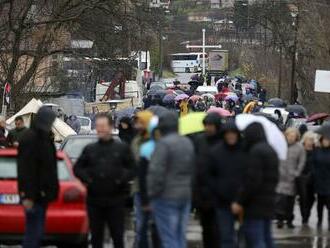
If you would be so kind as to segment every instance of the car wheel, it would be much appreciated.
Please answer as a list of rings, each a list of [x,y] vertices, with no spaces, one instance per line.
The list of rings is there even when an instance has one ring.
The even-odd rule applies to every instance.
[[[185,73],[190,73],[190,68],[185,68]]]

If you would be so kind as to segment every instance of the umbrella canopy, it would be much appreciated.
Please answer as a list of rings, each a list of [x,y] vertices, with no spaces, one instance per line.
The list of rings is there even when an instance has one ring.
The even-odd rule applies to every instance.
[[[269,100],[268,103],[276,107],[285,107],[286,105],[286,103],[284,102],[285,101],[279,98],[273,98]]]
[[[150,86],[150,90],[154,90],[154,91],[158,90],[162,90],[165,88],[160,85],[155,84],[157,85],[152,85]]]
[[[146,110],[148,110],[154,114],[155,115],[159,117],[159,116],[163,115],[163,114],[168,112],[169,110],[167,108],[157,105],[155,105],[150,107]]]
[[[167,93],[166,90],[151,90],[146,94],[152,96],[154,96],[152,97],[158,96],[162,99]]]
[[[181,90],[175,90],[175,94],[180,95],[181,94],[185,94],[185,92]]]
[[[322,126],[322,127],[317,130],[316,129],[316,133],[328,139],[330,139],[330,124],[328,123],[323,125]]]
[[[226,102],[227,101],[231,100],[235,102],[237,102],[239,98],[236,94],[234,95],[229,95],[225,97]]]
[[[189,98],[189,99],[193,101],[194,102],[195,102],[201,98],[202,97],[198,95],[194,95]]]
[[[196,80],[192,80],[188,82],[188,85],[192,86],[193,85],[203,85],[203,83]]]
[[[211,106],[209,110],[208,109],[207,113],[216,113],[222,117],[228,117],[233,115],[227,110],[219,107],[215,107]]]
[[[288,105],[285,110],[290,113],[293,113],[300,117],[305,117],[307,116],[307,112],[305,108],[301,105],[296,104],[294,105]]]
[[[329,117],[330,115],[326,113],[318,113],[314,114],[308,117],[307,122],[313,122],[319,120],[323,120]]]
[[[262,116],[251,115],[249,114],[241,114],[236,117],[236,124],[238,128],[242,131],[246,128],[251,124],[255,122],[259,123],[263,126],[267,139],[268,142],[273,148],[276,152],[280,160],[285,160],[287,157],[288,148],[286,140],[283,134],[276,125],[266,118]]]
[[[174,94],[168,94],[164,96],[163,101],[164,104],[170,104],[175,102],[176,95]]]
[[[185,99],[189,99],[189,96],[186,94],[181,94],[175,97],[175,101],[180,101]]]
[[[204,112],[194,112],[196,113],[191,113],[179,119],[179,131],[181,135],[187,135],[196,133],[204,131],[204,128],[203,121],[206,116],[206,113]]]
[[[127,108],[122,110],[116,111],[115,115],[116,117],[116,124],[118,125],[120,120],[125,117],[127,117],[132,118],[135,114],[137,111],[138,110],[134,107],[129,107],[131,108]]]

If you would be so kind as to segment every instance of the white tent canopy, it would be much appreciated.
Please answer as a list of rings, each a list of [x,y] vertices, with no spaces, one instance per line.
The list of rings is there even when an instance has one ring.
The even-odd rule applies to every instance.
[[[13,116],[6,121],[7,126],[9,126],[9,128],[14,128],[15,124],[15,118],[19,116],[22,116],[27,127],[28,125],[28,128],[31,124],[32,116],[37,113],[39,109],[44,104],[39,100],[33,98],[30,102],[25,105],[22,109]],[[63,121],[61,119],[57,118],[56,119],[53,125],[52,130],[55,136],[55,141],[58,142],[63,141],[67,136],[76,134],[74,130]]]

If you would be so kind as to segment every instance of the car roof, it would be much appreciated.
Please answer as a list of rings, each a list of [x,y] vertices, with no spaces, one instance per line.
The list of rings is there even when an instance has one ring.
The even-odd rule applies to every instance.
[[[0,157],[16,157],[18,153],[17,149],[7,148],[3,149],[0,149]],[[65,153],[62,151],[57,151],[57,159],[60,159],[61,160],[65,158]]]

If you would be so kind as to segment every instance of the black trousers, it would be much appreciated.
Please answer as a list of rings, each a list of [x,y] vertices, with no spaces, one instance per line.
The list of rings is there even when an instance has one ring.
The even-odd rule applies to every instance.
[[[105,225],[107,225],[109,229],[112,240],[113,240],[114,248],[124,248],[124,242],[125,220],[125,204],[124,203],[113,206],[100,206],[96,205],[88,204],[88,213],[89,219],[92,238],[91,244],[93,248],[103,248],[104,239],[104,235]]]
[[[330,211],[330,196],[318,195],[317,196],[318,201],[317,206],[318,222],[321,223],[322,223],[323,219],[323,211],[324,207],[326,207],[329,213]],[[328,216],[329,224],[330,222],[330,213]]]
[[[300,176],[296,181],[297,188],[299,197],[299,202],[300,210],[303,222],[303,223],[307,223],[309,219],[311,212],[311,210],[313,206],[315,201],[314,188],[313,183],[309,176]]]
[[[281,194],[278,194],[277,198],[276,211],[276,216],[279,221],[285,221],[292,222],[294,219],[294,211],[295,197]]]
[[[212,208],[202,208],[198,209],[200,216],[200,220],[202,228],[203,243],[203,247],[206,248],[219,248],[220,246],[219,230],[218,225],[216,212],[215,208],[210,207]]]

